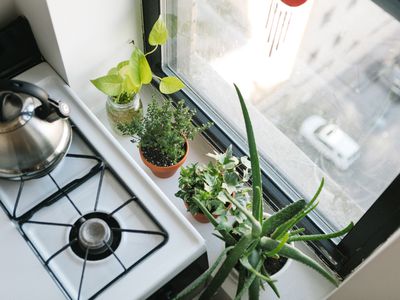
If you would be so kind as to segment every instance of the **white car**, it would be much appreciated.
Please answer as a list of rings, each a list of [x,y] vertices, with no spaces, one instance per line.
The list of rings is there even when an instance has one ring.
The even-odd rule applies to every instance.
[[[309,143],[313,146],[324,156],[335,164],[340,170],[346,170],[360,155],[360,147],[350,136],[340,129],[337,125],[329,123],[323,118],[317,115],[312,115],[303,121],[299,132],[307,139]]]

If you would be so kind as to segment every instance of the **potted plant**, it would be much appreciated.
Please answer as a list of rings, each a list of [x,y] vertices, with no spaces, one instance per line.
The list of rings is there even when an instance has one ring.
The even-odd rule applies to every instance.
[[[267,258],[275,259],[281,257],[293,259],[310,267],[319,273],[334,285],[338,285],[338,280],[333,274],[298,249],[289,244],[295,241],[309,241],[334,238],[346,234],[353,226],[353,222],[342,230],[329,234],[303,235],[299,234],[305,229],[294,229],[295,225],[316,207],[318,203],[317,199],[324,184],[323,178],[315,195],[308,203],[304,200],[299,200],[269,216],[263,212],[262,187],[258,153],[251,122],[246,105],[239,90],[235,85],[241,106],[246,128],[252,172],[252,188],[250,208],[244,206],[227,192],[224,193],[226,199],[245,216],[244,222],[246,226],[237,231],[238,236],[234,237],[232,228],[221,226],[219,222],[198,199],[192,198],[214,226],[227,246],[211,267],[195,281],[175,297],[175,299],[185,298],[201,285],[206,284],[205,288],[200,296],[200,300],[209,299],[214,295],[235,266],[239,263],[239,277],[235,299],[239,299],[247,292],[250,300],[259,299],[259,291],[265,281],[279,297],[279,293],[267,270],[263,266]]]
[[[184,87],[182,81],[173,76],[169,76],[161,78],[153,74],[146,57],[157,50],[158,46],[165,44],[168,38],[168,32],[164,22],[160,16],[153,26],[148,38],[149,44],[154,47],[151,51],[144,53],[137,47],[133,44],[133,50],[129,60],[122,61],[108,71],[107,75],[91,80],[95,87],[108,96],[106,104],[107,117],[113,130],[120,134],[124,134],[118,128],[118,124],[128,124],[134,119],[139,119],[143,116],[142,109],[142,105],[139,93],[143,84],[149,84],[154,76],[160,81],[159,89],[161,93],[167,94],[171,94],[179,90]]]
[[[173,175],[185,161],[189,151],[189,145],[188,140],[193,140],[195,135],[209,127],[211,124],[205,124],[200,127],[195,126],[191,121],[196,112],[190,109],[185,106],[183,100],[179,101],[175,107],[170,99],[161,101],[160,105],[154,97],[152,101],[148,106],[146,114],[142,120],[134,119],[130,124],[119,124],[118,128],[123,134],[132,136],[134,141],[138,143],[141,158],[146,166],[158,177],[163,178],[167,178]]]
[[[250,163],[246,156],[239,159],[232,155],[232,149],[230,146],[225,153],[221,154],[216,153],[207,155],[215,160],[203,166],[196,163],[186,167],[181,168],[179,180],[179,190],[175,195],[183,200],[187,209],[198,222],[205,223],[209,222],[208,218],[204,215],[198,205],[193,200],[194,198],[203,203],[204,207],[216,218],[218,217],[222,223],[227,223],[227,209],[230,205],[229,201],[225,200],[224,192],[226,191],[233,196],[247,194],[249,188],[246,184],[249,178],[250,172]],[[241,168],[243,173],[242,177],[239,176],[238,168]]]

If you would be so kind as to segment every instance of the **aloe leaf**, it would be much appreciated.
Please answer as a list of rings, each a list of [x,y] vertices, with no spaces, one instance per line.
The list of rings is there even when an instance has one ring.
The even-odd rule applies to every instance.
[[[100,77],[91,81],[94,86],[98,89],[104,93],[109,96],[116,96],[120,94],[121,93],[122,83],[122,78],[118,75],[105,75],[107,76]]]
[[[244,283],[242,288],[236,295],[234,299],[235,300],[240,300],[245,293],[250,287],[256,277],[256,276],[253,272],[250,276],[245,279],[245,283]],[[256,270],[260,270],[260,269],[262,266],[262,262],[260,261],[256,268]]]
[[[217,292],[218,289],[222,284],[238,261],[241,256],[248,246],[252,239],[250,234],[248,234],[241,237],[240,239],[231,251],[230,251],[225,260],[206,289],[200,297],[199,300],[206,300],[211,299],[213,295]]]
[[[203,204],[202,202],[195,197],[194,196],[193,200],[206,217],[207,217],[214,227],[215,228],[219,227],[219,223],[214,217]],[[232,245],[236,243],[236,241],[229,232],[227,232],[224,230],[218,230],[220,234],[221,234],[228,245]]]
[[[305,200],[299,200],[287,206],[268,218],[263,224],[262,227],[262,235],[265,236],[271,234],[276,228],[284,223],[289,220],[305,208],[306,204]]]
[[[248,257],[242,257],[240,260],[240,262],[243,266],[244,267],[249,271],[254,274],[258,277],[267,282],[275,282],[269,277],[264,275],[255,269],[250,263],[248,259]]]
[[[252,171],[253,181],[253,215],[260,222],[262,222],[263,213],[261,193],[260,193],[262,185],[261,176],[261,172],[259,162],[259,158],[255,139],[251,121],[245,102],[240,91],[238,87],[234,84],[241,106],[242,111],[246,127],[246,130],[249,147],[250,158]]]
[[[154,24],[150,32],[148,40],[150,45],[154,46],[158,45],[162,45],[165,44],[168,38],[168,31],[165,23],[160,15],[158,19]]]
[[[237,287],[236,292],[237,295],[240,292],[243,287],[244,284],[247,277],[247,271],[242,265],[238,265],[238,271],[239,275]]]
[[[325,234],[305,235],[294,235],[289,238],[288,242],[301,241],[310,241],[328,239],[335,238],[343,235],[350,231],[354,226],[353,222],[350,223],[350,224],[343,229],[329,234]]]
[[[304,232],[305,230],[305,228],[297,228],[299,229],[292,230],[289,232],[290,236],[294,236],[299,234],[300,233]]]
[[[273,234],[270,236],[274,239],[281,239],[281,237],[285,234],[296,224],[315,208],[317,207],[318,203],[319,202],[315,203],[311,206],[300,212],[292,218],[277,228]]]
[[[224,249],[221,253],[217,258],[213,265],[205,272],[194,281],[177,295],[173,298],[173,300],[177,300],[182,299],[189,295],[204,283],[211,275],[214,270],[215,270],[222,260],[222,259],[226,254],[229,251],[233,248],[232,246]]]
[[[303,253],[299,250],[287,244],[285,244],[279,252],[279,255],[295,260],[304,264],[318,272],[329,281],[336,286],[338,286],[338,281],[335,276],[324,268],[317,262]],[[267,251],[271,251],[277,247],[279,243],[271,238],[266,237],[262,237],[260,243],[262,248]]]
[[[286,233],[275,249],[272,250],[265,253],[266,256],[272,257],[278,254],[279,252],[283,247],[285,245],[289,238],[289,233]]]
[[[160,91],[164,94],[171,94],[176,92],[185,87],[184,83],[179,79],[176,77],[172,76],[168,76],[161,79],[159,87]]]
[[[260,253],[258,249],[253,249],[248,257],[248,259],[249,263],[258,274],[257,274],[249,288],[249,293],[248,291],[249,299],[250,300],[257,300],[259,299],[260,287],[261,282],[259,276],[257,276],[258,275],[263,275],[260,273],[254,269],[258,267],[259,263],[261,263],[261,267],[258,268],[258,270],[262,270],[261,269],[263,263],[263,259],[261,259]]]

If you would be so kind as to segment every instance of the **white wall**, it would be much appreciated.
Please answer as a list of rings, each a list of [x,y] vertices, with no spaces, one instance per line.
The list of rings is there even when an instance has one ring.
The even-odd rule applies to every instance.
[[[7,23],[11,21],[17,16],[17,12],[14,4],[14,0],[0,0],[0,28],[6,25],[7,25]]]
[[[106,96],[95,89],[89,80],[106,74],[108,70],[119,62],[129,58],[132,48],[128,41],[133,39],[139,47],[142,47],[142,27],[141,0],[118,0],[118,6],[115,1],[105,0],[25,0],[15,0],[19,12],[28,18],[42,54],[53,67],[69,84],[86,104],[94,110],[105,105]]]
[[[68,81],[67,75],[60,52],[58,42],[53,28],[52,21],[47,4],[45,0],[15,0],[16,8],[19,14],[27,17],[39,48],[42,54],[45,58],[65,81]]]
[[[69,84],[92,109],[96,110],[96,106],[104,107],[106,96],[96,90],[89,80],[106,74],[108,70],[119,62],[129,58],[132,48],[129,43],[133,38],[137,45],[142,47],[142,33],[141,0],[118,0],[118,6],[115,1],[105,0],[71,0],[67,1],[53,0],[47,0],[55,33],[57,37],[62,58]]]
[[[366,262],[347,279],[328,299],[331,300],[344,300],[348,299],[355,300],[373,300],[377,299],[392,300],[400,299],[400,229],[395,232],[385,244],[366,260]]]

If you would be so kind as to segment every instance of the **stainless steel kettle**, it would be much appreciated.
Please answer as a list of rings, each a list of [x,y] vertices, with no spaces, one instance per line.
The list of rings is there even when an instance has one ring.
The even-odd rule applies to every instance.
[[[68,119],[69,113],[69,107],[64,103],[55,101],[50,99],[44,90],[32,84],[26,82],[14,80],[0,80],[0,178],[15,180],[38,178],[52,171],[65,155],[71,143],[72,135],[72,130]]]

